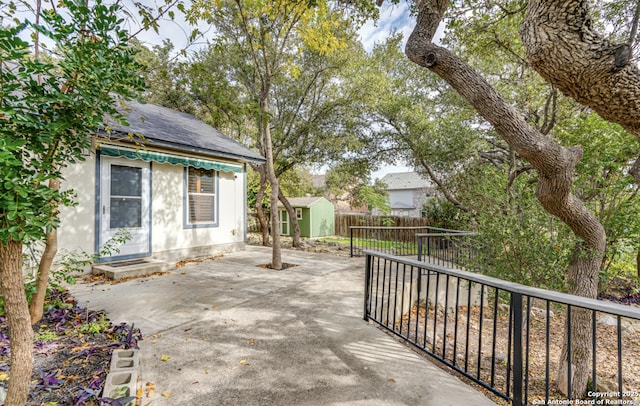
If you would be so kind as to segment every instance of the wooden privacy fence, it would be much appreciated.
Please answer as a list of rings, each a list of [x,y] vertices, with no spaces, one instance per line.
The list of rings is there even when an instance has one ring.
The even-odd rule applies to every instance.
[[[362,214],[355,214],[335,213],[335,236],[350,237],[350,227],[355,226],[388,227],[424,227],[429,226],[429,220],[425,218],[394,216],[377,216]],[[249,232],[262,232],[254,212],[249,214],[247,227]]]
[[[408,217],[396,216],[378,216],[358,214],[353,214],[335,213],[335,235],[337,236],[350,237],[350,227],[357,226],[380,227],[425,227],[429,225],[429,220],[426,218]]]

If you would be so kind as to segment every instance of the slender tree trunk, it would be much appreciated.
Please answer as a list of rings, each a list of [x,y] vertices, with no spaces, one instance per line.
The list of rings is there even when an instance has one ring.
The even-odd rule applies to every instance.
[[[260,178],[260,185],[258,191],[256,195],[256,212],[259,223],[261,228],[262,238],[262,246],[269,246],[269,224],[266,218],[262,204],[266,188],[266,175],[264,166],[260,166],[258,171]]]
[[[290,223],[293,227],[292,246],[298,248],[302,247],[301,246],[300,228],[298,220],[296,216],[295,211],[288,200],[284,195],[280,189],[279,195],[279,199],[282,203],[287,211],[290,219]]]
[[[57,229],[53,229],[46,234],[46,243],[44,251],[40,260],[36,276],[36,291],[33,296],[29,307],[29,311],[32,325],[42,320],[44,304],[49,278],[50,270],[57,252]],[[55,190],[59,190],[60,186],[60,179],[51,179],[49,182],[49,187]]]
[[[267,173],[269,181],[271,185],[270,208],[271,210],[271,225],[272,247],[272,258],[271,265],[272,269],[278,270],[282,270],[281,240],[280,235],[280,225],[278,209],[278,205],[279,183],[274,171],[272,146],[269,127],[267,125],[265,129],[265,136],[267,148]]]
[[[269,109],[269,103],[267,98],[269,93],[269,86],[265,84],[260,105],[263,111],[263,116],[261,120],[261,130],[264,142],[264,146],[266,153],[266,172],[267,178],[271,186],[270,205],[271,217],[272,255],[271,268],[277,270],[282,270],[281,240],[280,235],[280,225],[278,207],[279,183],[275,171],[274,165],[273,146],[269,124],[267,117]]]
[[[598,269],[603,257],[606,244],[606,235],[600,222],[572,192],[575,165],[582,157],[582,151],[579,147],[564,148],[528,124],[520,114],[500,96],[490,84],[455,54],[432,43],[437,28],[450,2],[434,0],[426,0],[419,2],[417,24],[407,42],[406,53],[412,61],[431,70],[440,76],[474,107],[479,114],[492,124],[498,134],[508,143],[510,147],[531,164],[539,174],[536,195],[545,210],[559,218],[581,239],[568,270],[567,279],[569,292],[593,298],[597,295]],[[583,333],[592,326],[579,312],[575,312],[572,327],[572,364],[576,365],[571,389],[572,397],[580,397],[584,393],[589,374],[589,358],[583,350],[590,347],[590,335]]]
[[[31,326],[27,300],[24,288],[24,281],[22,273],[22,243],[10,240],[6,245],[0,243],[0,292],[4,301],[5,311],[9,329],[11,356],[10,378],[8,391],[4,405],[9,406],[25,406],[27,399],[33,361],[33,331]]]
[[[46,234],[46,243],[44,251],[40,260],[36,276],[36,290],[29,305],[29,311],[32,324],[36,324],[42,319],[44,303],[46,296],[46,291],[48,284],[50,271],[52,264],[57,252],[57,230],[55,228]]]

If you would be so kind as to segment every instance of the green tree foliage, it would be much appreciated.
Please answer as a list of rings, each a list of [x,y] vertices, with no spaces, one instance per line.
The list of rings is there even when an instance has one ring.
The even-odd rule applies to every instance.
[[[32,333],[22,274],[22,244],[41,239],[58,225],[57,211],[59,206],[72,204],[72,191],[47,187],[48,182],[61,180],[63,167],[83,159],[82,155],[90,147],[90,137],[100,128],[108,130],[104,120],[108,117],[111,122],[126,122],[118,101],[136,95],[145,85],[138,73],[140,67],[134,59],[134,52],[128,43],[129,35],[122,27],[121,8],[120,4],[108,5],[99,0],[89,6],[83,1],[63,1],[55,8],[42,11],[41,24],[18,21],[14,27],[0,27],[0,181],[0,284],[11,335],[11,380],[5,405],[21,405],[26,403],[32,360]],[[55,45],[45,59],[34,59],[31,53],[33,45],[20,36],[30,28]]]
[[[513,151],[454,93],[432,74],[403,61],[398,38],[392,38],[374,48],[369,66],[380,72],[381,98],[371,103],[392,152],[404,151],[406,160],[423,169],[430,167],[442,183],[439,190],[449,193],[449,203],[435,201],[425,210],[447,227],[458,228],[465,226],[480,232],[489,249],[493,273],[500,277],[538,286],[564,290],[563,280],[575,238],[562,223],[540,208],[535,195],[537,176],[530,166]],[[523,3],[517,1],[477,8],[460,1],[465,18],[457,15],[447,20],[447,33],[442,41],[462,54],[479,69],[507,100],[523,112],[530,124],[567,147],[580,145],[585,152],[576,169],[575,194],[584,201],[602,223],[607,233],[607,251],[601,271],[601,283],[626,270],[634,269],[638,243],[637,188],[627,172],[638,151],[632,136],[580,107],[573,101],[562,96],[528,67],[517,31],[523,20]],[[470,213],[463,214],[452,201]]]
[[[325,183],[329,200],[335,203],[342,201],[348,203],[350,207],[355,208],[365,207],[370,211],[376,209],[385,214],[389,214],[390,210],[386,185],[379,180],[372,181],[371,176],[371,161],[364,159],[351,159],[338,163],[333,167],[329,169],[325,177]]]
[[[140,67],[133,58],[134,53],[128,44],[128,33],[120,28],[122,21],[117,15],[118,7],[105,5],[98,1],[93,8],[86,7],[83,2],[70,1],[63,4],[72,17],[67,19],[52,10],[43,13],[44,25],[35,26],[26,22],[12,28],[3,28],[0,33],[3,46],[0,50],[3,63],[0,73],[2,82],[2,94],[0,99],[1,165],[2,180],[0,192],[0,241],[29,241],[43,238],[46,232],[57,225],[57,207],[62,204],[71,204],[71,191],[55,191],[47,187],[47,181],[52,178],[62,178],[61,169],[82,159],[90,144],[90,135],[103,126],[107,116],[116,122],[124,122],[125,118],[115,97],[132,97],[143,88],[144,82],[137,73]],[[30,44],[18,35],[30,26],[54,42],[55,47],[50,56],[53,63],[34,61],[30,53]]]

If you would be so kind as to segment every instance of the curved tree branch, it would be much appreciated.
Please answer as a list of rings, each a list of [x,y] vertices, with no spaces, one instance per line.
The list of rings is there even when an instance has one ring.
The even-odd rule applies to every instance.
[[[455,54],[431,42],[437,27],[443,16],[449,2],[443,0],[421,1],[418,10],[417,24],[406,45],[406,53],[412,61],[433,71],[445,80],[462,96],[471,103],[481,116],[491,123],[497,132],[514,150],[537,170],[540,176],[536,191],[536,195],[545,209],[565,222],[577,236],[584,240],[590,248],[600,253],[604,252],[605,244],[605,235],[603,227],[583,203],[571,191],[575,166],[582,156],[582,150],[576,147],[568,149],[561,146],[527,123],[521,115],[480,75]]]

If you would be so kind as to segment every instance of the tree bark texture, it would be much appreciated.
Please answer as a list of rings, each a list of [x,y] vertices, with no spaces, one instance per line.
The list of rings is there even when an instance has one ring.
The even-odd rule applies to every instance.
[[[11,365],[9,373],[9,386],[5,402],[5,406],[24,406],[27,402],[33,359],[33,331],[31,325],[28,305],[24,288],[24,282],[22,272],[22,243],[10,240],[6,245],[0,242],[0,292],[4,301],[5,310],[9,331],[9,336],[11,353],[10,358]]]
[[[280,189],[279,194],[279,199],[282,203],[287,211],[290,221],[290,223],[293,227],[292,246],[298,248],[301,246],[300,226],[294,209],[288,200],[284,195]]]
[[[598,220],[572,192],[573,177],[576,164],[582,156],[582,150],[578,147],[564,148],[527,123],[523,117],[510,105],[499,94],[484,78],[453,53],[432,43],[433,36],[450,2],[442,0],[430,0],[417,3],[418,14],[416,27],[407,41],[406,53],[412,61],[435,72],[463,97],[494,127],[496,131],[519,155],[530,163],[540,175],[535,194],[545,210],[561,219],[581,240],[576,247],[576,252],[582,255],[575,255],[568,271],[569,292],[592,298],[597,296],[597,271],[604,255],[606,241],[604,229]],[[588,360],[581,359],[573,378],[578,380],[572,386],[572,393],[581,395],[586,386],[579,387],[588,375]],[[574,334],[572,344],[572,357],[575,362],[590,345],[590,335]],[[588,329],[590,324],[584,325],[579,319],[572,326],[572,331]]]
[[[520,31],[529,63],[546,80],[566,95],[591,108],[608,121],[618,123],[631,133],[640,138],[640,71],[635,62],[631,60],[631,50],[628,44],[614,44],[604,38],[594,30],[587,0],[529,0],[526,15]]]
[[[262,240],[262,246],[269,246],[269,224],[266,218],[262,204],[265,192],[267,179],[266,178],[266,168],[261,164],[257,169],[259,176],[260,180],[259,187],[258,191],[256,195],[256,214],[261,228]]]

